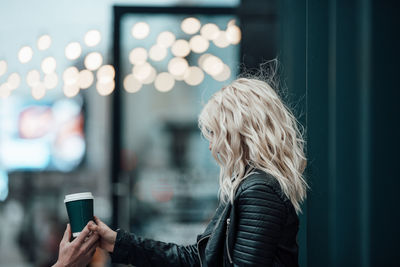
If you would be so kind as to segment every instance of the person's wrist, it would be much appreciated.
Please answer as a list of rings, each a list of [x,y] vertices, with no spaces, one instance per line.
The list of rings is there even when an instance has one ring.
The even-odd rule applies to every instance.
[[[118,232],[119,229],[118,229],[115,231],[112,230],[110,246],[110,251],[108,251],[112,253],[113,252],[115,248],[116,240]]]
[[[64,265],[58,261],[51,267],[64,267]]]

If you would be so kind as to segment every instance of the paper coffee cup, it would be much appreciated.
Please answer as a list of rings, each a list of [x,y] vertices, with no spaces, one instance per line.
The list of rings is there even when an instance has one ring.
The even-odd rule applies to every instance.
[[[69,219],[73,238],[77,237],[87,224],[90,220],[94,220],[93,213],[93,206],[94,198],[91,192],[84,192],[82,193],[70,194],[65,196],[64,203],[65,203]]]

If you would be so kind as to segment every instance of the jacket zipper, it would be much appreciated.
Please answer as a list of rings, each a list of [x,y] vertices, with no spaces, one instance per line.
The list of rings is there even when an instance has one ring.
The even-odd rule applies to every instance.
[[[230,223],[230,218],[228,218],[227,221],[226,239],[226,243],[227,253],[228,259],[231,264],[233,264],[233,261],[232,261],[230,253],[228,243],[229,245],[228,240],[229,229]]]
[[[201,238],[197,243],[198,256],[200,264],[200,267],[202,267],[202,261],[200,255],[199,247],[199,243],[203,240],[211,236],[211,234],[209,235],[207,235]]]

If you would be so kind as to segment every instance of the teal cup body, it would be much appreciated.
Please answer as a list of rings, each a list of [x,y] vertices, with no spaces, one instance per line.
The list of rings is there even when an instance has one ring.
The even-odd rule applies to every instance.
[[[64,204],[65,203],[70,223],[72,235],[73,239],[77,237],[90,220],[94,220],[93,213],[93,205],[94,199],[93,195],[89,192],[83,192],[85,193],[80,193],[68,195],[65,196]]]

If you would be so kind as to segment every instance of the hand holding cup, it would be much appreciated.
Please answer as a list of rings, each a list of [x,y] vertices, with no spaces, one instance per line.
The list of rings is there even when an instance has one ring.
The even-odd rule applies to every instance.
[[[99,237],[97,233],[89,231],[89,225],[94,224],[91,220],[73,241],[70,241],[72,233],[70,224],[68,224],[66,229],[62,240],[60,244],[59,253],[59,257],[57,261],[52,267],[75,266],[86,266],[91,260],[95,252],[98,245],[98,241]]]
[[[95,219],[96,224],[91,224],[88,226],[90,230],[98,234],[100,238],[99,242],[99,246],[103,249],[109,252],[113,252],[116,239],[117,233],[108,227],[105,223],[101,221],[98,217],[94,216],[94,221]]]

